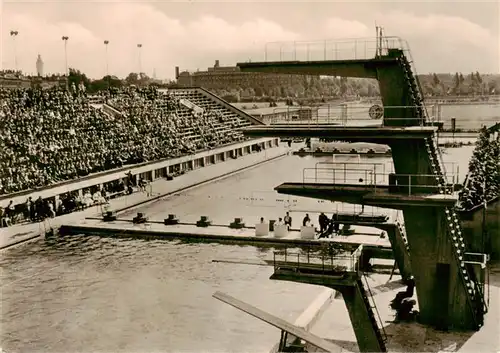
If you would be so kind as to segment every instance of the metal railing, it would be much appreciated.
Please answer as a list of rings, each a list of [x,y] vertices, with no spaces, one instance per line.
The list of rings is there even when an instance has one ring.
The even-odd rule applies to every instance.
[[[308,250],[306,252],[288,251],[288,249],[273,252],[273,260],[274,270],[275,274],[279,270],[288,270],[299,271],[301,270],[317,272],[321,274],[344,274],[348,272],[353,272],[360,273],[361,267],[360,259],[363,251],[363,245],[360,245],[355,251],[348,255],[344,254],[340,255],[334,253],[328,254],[323,253],[319,255]]]
[[[339,184],[371,185],[375,185],[376,182],[383,182],[383,180],[376,181],[376,176],[371,169],[364,169],[346,168],[342,169],[324,168],[303,168],[303,183],[316,183]]]
[[[361,216],[376,217],[385,216],[389,215],[390,216],[394,215],[395,211],[391,209],[381,208],[383,207],[370,206],[366,206],[355,204],[350,204],[335,202],[335,207],[330,208],[332,213],[341,214],[345,214],[343,215],[351,214],[354,216],[363,215]]]
[[[435,174],[407,174],[379,173],[375,172],[371,169],[357,169],[347,168],[343,169],[321,168],[303,168],[303,184],[313,183],[330,185],[331,184],[339,184],[363,186],[375,192],[388,192],[386,191],[401,193],[408,195],[429,194],[453,194],[459,181],[458,175],[454,173],[447,173],[450,184],[443,187],[439,186]]]
[[[414,78],[416,84],[420,95],[420,97],[422,100],[422,105],[424,116],[424,117],[427,121],[429,119],[429,115],[426,107],[424,103],[423,104],[424,95],[423,91],[418,75],[411,51],[408,42],[405,40],[401,39],[400,41],[401,49],[403,52],[410,67],[410,69],[411,73]]]
[[[291,202],[288,207],[288,211],[292,213],[307,213],[311,215],[323,212],[330,217],[334,214],[342,215],[344,220],[348,215],[352,215],[352,220],[359,220],[360,216],[366,219],[371,217],[375,220],[378,220],[382,217],[387,216],[391,219],[394,219],[395,211],[391,209],[387,209],[379,207],[370,206],[366,206],[358,204],[350,204],[332,201],[316,200],[306,201],[304,203],[302,199],[297,202]]]
[[[265,44],[265,62],[286,61],[313,61],[336,60],[353,60],[373,59],[376,57],[378,45],[376,38],[352,38],[348,39],[334,39],[314,41],[273,42]],[[397,37],[383,37],[382,55],[386,55],[389,49],[394,48],[404,50],[403,41]]]
[[[381,163],[377,162],[368,163],[364,162],[317,162],[314,168],[304,168],[303,172],[303,176],[309,172],[304,172],[304,170],[329,170],[332,172],[324,172],[323,174],[331,173],[333,179],[338,172],[340,176],[344,175],[344,178],[335,178],[336,182],[348,181],[350,182],[356,179],[350,178],[352,177],[347,178],[348,175],[355,174],[358,178],[364,175],[367,176],[367,172],[371,172],[375,180],[388,180],[388,176],[392,174],[400,175],[395,173],[394,166],[392,162]],[[460,175],[459,164],[455,162],[443,162],[443,166],[450,172],[446,172],[445,176],[451,178],[454,182],[454,184],[458,184]],[[321,175],[321,172],[318,173],[314,172],[314,175]],[[356,175],[356,171],[360,172]],[[380,175],[380,179],[376,177]],[[330,180],[329,178],[324,180]]]
[[[463,117],[450,115],[444,116],[439,104],[427,106],[430,113],[426,122],[415,114],[414,117],[393,117],[407,115],[407,110],[412,110],[423,109],[419,106],[384,106],[376,104],[377,107],[370,103],[362,103],[328,104],[324,104],[313,108],[309,118],[299,117],[297,111],[298,107],[278,107],[274,108],[272,114],[265,118],[265,123],[269,125],[280,125],[284,124],[297,125],[302,127],[307,125],[314,126],[321,124],[330,124],[342,127],[357,126],[383,126],[393,121],[397,121],[409,125],[414,122],[413,126],[425,126],[429,124],[442,125],[445,131],[466,132],[470,131],[475,132],[484,126],[488,126],[493,125],[498,122],[500,118],[486,114],[475,116],[473,120],[469,115]],[[299,109],[307,109],[312,107],[303,107]],[[455,122],[453,127],[452,118]]]
[[[451,185],[439,186],[435,174],[392,174],[394,183],[389,182],[389,192],[393,191],[396,192],[403,193],[409,196],[413,195],[426,194],[430,193],[433,194],[446,194],[450,195],[454,193],[456,184],[458,184],[458,180],[457,176],[453,174],[451,180],[452,180]],[[376,184],[373,185],[374,192],[382,191],[379,184],[378,190]],[[384,187],[384,192],[387,190]]]
[[[333,169],[345,171],[347,169],[371,170],[374,174],[380,173],[384,175],[391,173],[394,173],[394,166],[392,162],[380,163],[374,163],[352,162],[318,162],[315,164],[315,168],[326,168],[327,165]],[[359,166],[361,168],[355,168]]]
[[[423,126],[424,124],[421,118],[417,117],[416,111],[422,107],[418,106],[407,105],[397,106],[384,106],[377,104],[365,103],[361,102],[359,103],[325,104],[312,107],[304,107],[286,106],[274,108],[271,117],[266,120],[268,124],[290,123],[294,124],[323,123],[347,124],[353,121],[364,121],[382,124],[385,116],[393,116],[399,113],[402,117],[406,110],[415,110],[415,118],[385,118],[385,121],[392,120],[401,120],[410,121],[414,120],[418,126]],[[310,119],[301,118],[297,109],[306,110],[310,110]]]

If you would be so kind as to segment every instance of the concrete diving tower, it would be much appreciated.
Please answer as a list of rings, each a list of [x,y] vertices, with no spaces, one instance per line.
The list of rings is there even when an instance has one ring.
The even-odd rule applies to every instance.
[[[407,44],[398,38],[377,38],[377,45],[371,57],[344,59],[329,59],[325,45],[324,60],[311,60],[308,50],[308,60],[278,60],[237,64],[243,72],[272,72],[282,74],[326,75],[374,78],[378,80],[382,100],[384,107],[381,127],[320,125],[272,125],[247,128],[243,131],[246,136],[301,137],[318,137],[349,142],[369,142],[387,145],[391,148],[395,173],[389,176],[389,183],[381,184],[376,175],[369,181],[359,178],[363,185],[358,182],[349,185],[339,184],[332,180],[326,183],[285,183],[277,188],[278,192],[295,195],[399,209],[403,212],[410,254],[411,269],[415,279],[421,322],[440,329],[477,330],[482,326],[487,308],[484,298],[484,283],[481,279],[486,264],[482,261],[478,269],[463,235],[460,220],[455,210],[456,199],[452,197],[453,189],[449,184],[441,154],[436,142],[437,129],[427,114],[420,86]],[[359,47],[361,41],[355,41],[355,48]]]
[[[338,42],[330,42],[326,41],[314,42],[270,43],[272,48],[266,47],[266,60],[262,62],[249,62],[236,64],[242,72],[257,72],[282,74],[315,75],[366,78],[378,80],[383,104],[386,109],[384,116],[384,126],[412,126],[427,123],[425,118],[427,114],[423,105],[423,98],[420,93],[420,86],[418,80],[413,76],[411,59],[407,60],[409,49],[406,42],[396,37],[385,37],[374,39],[357,39]],[[273,47],[279,48],[280,55],[275,59],[270,55]],[[291,55],[285,55],[287,50],[294,53]],[[296,60],[298,56],[302,57],[306,60]],[[308,55],[302,55],[306,50]]]
[[[454,210],[457,199],[451,195],[452,188],[444,178],[443,172],[436,173],[436,168],[441,168],[434,140],[435,127],[374,127],[346,128],[335,126],[289,126],[274,125],[247,128],[244,133],[249,136],[293,136],[326,137],[351,142],[364,141],[390,145],[396,173],[390,176],[385,175],[373,175],[367,180],[360,179],[363,185],[358,182],[354,183],[283,183],[275,188],[279,193],[298,196],[403,210],[407,238],[399,237],[390,238],[395,258],[398,262],[398,267],[404,271],[406,267],[400,265],[406,262],[405,248],[409,253],[411,271],[415,278],[417,295],[419,303],[421,322],[440,329],[477,329],[482,326],[485,309],[482,284],[479,280],[483,275],[466,255],[468,251],[461,232],[460,223]],[[380,183],[384,177],[389,177],[389,183],[385,184]]]

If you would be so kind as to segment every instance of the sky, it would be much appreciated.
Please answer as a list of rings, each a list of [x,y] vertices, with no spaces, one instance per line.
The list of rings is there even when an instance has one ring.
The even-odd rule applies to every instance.
[[[186,71],[204,70],[218,60],[222,66],[233,66],[238,62],[272,60],[285,60],[370,58],[375,51],[375,24],[382,26],[391,45],[402,45],[397,36],[408,43],[418,73],[430,73],[463,72],[500,73],[500,0],[480,1],[373,1],[264,1],[182,1],[72,0],[32,1],[3,0],[0,6],[1,30],[0,56],[3,70],[17,67],[28,73],[36,73],[35,63],[38,53],[43,58],[45,73],[65,72],[65,47],[61,36],[69,36],[66,49],[68,65],[84,72],[90,77],[99,78],[108,73],[121,77],[140,70],[151,76],[155,72],[158,79],[174,79],[175,65]],[[10,31],[18,31],[18,36],[11,36]]]

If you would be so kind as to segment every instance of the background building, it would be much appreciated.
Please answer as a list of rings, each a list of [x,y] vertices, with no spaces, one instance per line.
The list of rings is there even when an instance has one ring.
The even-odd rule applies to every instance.
[[[175,67],[175,74],[178,85],[186,87],[202,87],[207,89],[218,90],[245,89],[253,88],[257,96],[266,95],[277,95],[272,91],[277,87],[292,86],[297,85],[310,84],[315,81],[319,81],[319,76],[290,75],[278,74],[241,72],[238,66],[222,67],[217,59],[214,66],[209,68],[205,71],[189,72],[187,71],[179,72],[179,67]]]
[[[43,72],[44,64],[40,54],[38,54],[38,57],[36,63],[36,71],[38,76],[43,76]]]

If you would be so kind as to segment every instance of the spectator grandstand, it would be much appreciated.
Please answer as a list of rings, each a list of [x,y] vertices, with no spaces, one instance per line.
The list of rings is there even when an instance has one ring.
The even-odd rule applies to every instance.
[[[126,165],[171,158],[241,141],[245,137],[236,129],[249,125],[252,118],[230,109],[228,105],[201,89],[184,89],[161,92],[154,88],[130,88],[108,93],[105,105],[120,111],[121,115],[111,114],[87,97],[83,89],[73,87],[68,91],[56,88],[48,90],[28,89],[3,90],[0,97],[0,195],[4,195],[45,186]]]

